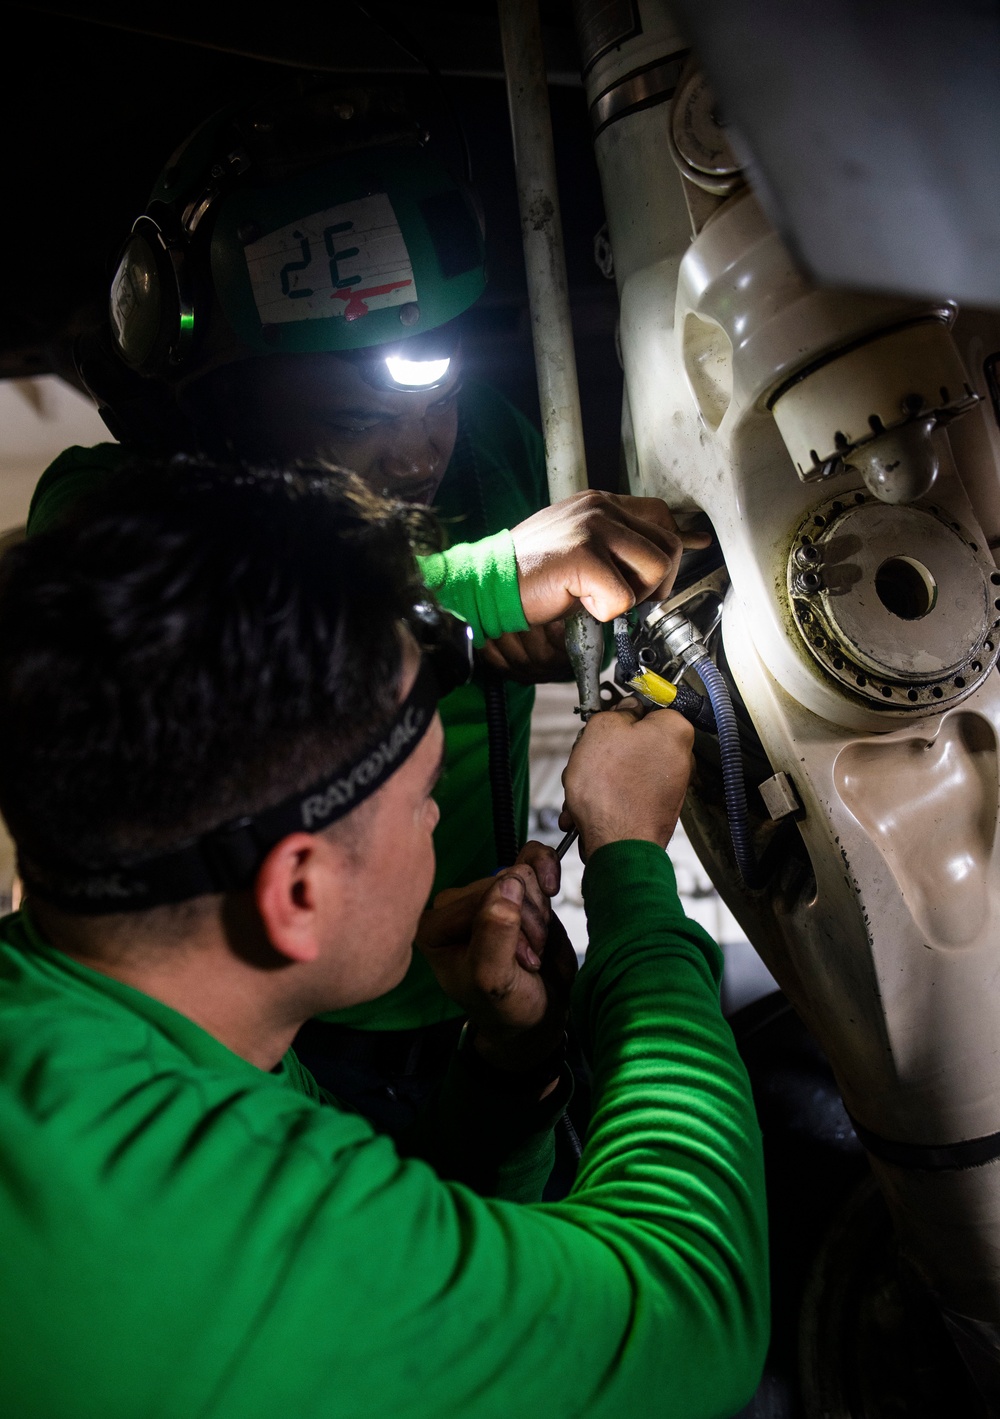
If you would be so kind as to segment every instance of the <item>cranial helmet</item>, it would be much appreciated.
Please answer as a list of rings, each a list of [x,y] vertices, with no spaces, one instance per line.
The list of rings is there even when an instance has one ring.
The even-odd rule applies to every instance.
[[[111,286],[109,310],[112,339],[121,358],[131,370],[179,385],[221,365],[276,353],[353,352],[413,339],[443,326],[472,305],[486,286],[483,233],[473,196],[428,150],[426,136],[393,96],[373,90],[300,89],[216,114],[194,133],[168,163],[122,249]]]

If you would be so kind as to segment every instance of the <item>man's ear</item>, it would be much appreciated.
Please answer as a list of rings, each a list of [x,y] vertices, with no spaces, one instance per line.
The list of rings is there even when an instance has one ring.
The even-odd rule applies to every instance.
[[[287,836],[273,847],[258,870],[253,890],[256,907],[271,945],[290,962],[308,962],[316,959],[320,950],[324,927],[336,905],[333,899],[340,893],[340,864],[331,844],[322,837],[301,832]]]

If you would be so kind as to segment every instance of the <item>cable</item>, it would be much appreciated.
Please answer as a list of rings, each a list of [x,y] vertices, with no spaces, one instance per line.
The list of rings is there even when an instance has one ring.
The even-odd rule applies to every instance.
[[[665,700],[662,704],[681,714],[697,728],[713,734],[717,732],[715,717],[710,702],[686,685],[667,682],[663,687],[675,693],[668,705]],[[641,685],[634,684],[644,673],[643,667],[638,659],[630,637],[627,619],[623,616],[615,618],[613,631],[618,661],[618,681],[623,686],[628,686],[648,700]],[[652,702],[657,703],[654,696]]]
[[[630,681],[641,673],[642,668],[636,654],[630,638],[627,619],[623,616],[619,616],[614,619],[613,631],[621,677],[625,682]]]
[[[577,1164],[582,1157],[582,1143],[575,1127],[567,1112],[564,1111],[557,1122],[557,1127],[560,1127],[569,1146],[570,1152]]]
[[[466,182],[470,188],[473,183],[473,173],[471,153],[467,135],[447,88],[443,75],[440,69],[395,17],[391,21],[381,18],[374,8],[362,0],[352,0],[354,7],[411,58],[424,67],[437,84],[442,101],[461,145]]]
[[[497,867],[511,866],[516,860],[519,848],[512,778],[509,722],[504,678],[500,672],[480,662],[479,672],[483,686],[488,746],[488,769],[491,792],[493,830]],[[460,414],[458,432],[451,465],[457,476],[470,479],[476,493],[482,537],[490,534],[491,527],[486,508],[485,492],[478,462],[469,432]]]
[[[488,762],[493,811],[493,825],[497,866],[501,868],[513,865],[519,852],[511,768],[510,741],[505,682],[501,674],[490,666],[482,670],[488,740]]]
[[[701,679],[710,700],[718,732],[725,804],[736,862],[746,887],[753,888],[756,884],[757,866],[750,838],[740,739],[735,712],[723,677],[710,657],[706,655],[695,661],[692,667]]]
[[[690,665],[701,679],[708,696],[708,701],[684,684],[663,688],[676,690],[674,698],[663,705],[680,713],[698,728],[718,734],[725,804],[736,862],[744,883],[750,889],[756,885],[758,869],[750,837],[741,743],[736,715],[724,678],[709,655],[703,654]],[[626,618],[618,617],[613,625],[622,682],[627,684],[639,677],[643,671],[629,637]],[[697,634],[691,624],[679,618],[681,633],[692,654],[697,654]]]

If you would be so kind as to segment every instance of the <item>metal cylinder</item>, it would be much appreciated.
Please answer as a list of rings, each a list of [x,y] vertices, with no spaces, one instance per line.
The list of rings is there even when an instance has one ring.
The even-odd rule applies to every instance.
[[[537,0],[500,0],[499,14],[513,142],[519,204],[550,499],[556,501],[588,488],[586,464],[548,95]]]
[[[514,153],[521,224],[550,501],[554,502],[587,489],[588,482],[547,84],[537,0],[500,0],[499,12]],[[600,708],[599,682],[603,643],[595,620],[581,609],[567,620],[567,645],[580,693],[580,712],[585,718]]]

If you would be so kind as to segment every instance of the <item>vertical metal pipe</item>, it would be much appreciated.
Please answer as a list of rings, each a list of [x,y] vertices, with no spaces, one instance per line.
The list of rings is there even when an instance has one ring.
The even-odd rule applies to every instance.
[[[537,0],[499,0],[499,15],[512,133],[523,244],[550,500],[555,502],[588,487],[585,453],[546,75]],[[567,647],[577,681],[583,718],[600,709],[599,684],[603,642],[598,624],[582,609],[567,619]]]
[[[550,498],[553,502],[588,487],[576,364],[573,340],[547,84],[537,0],[500,0],[499,15],[511,122],[522,234]]]

